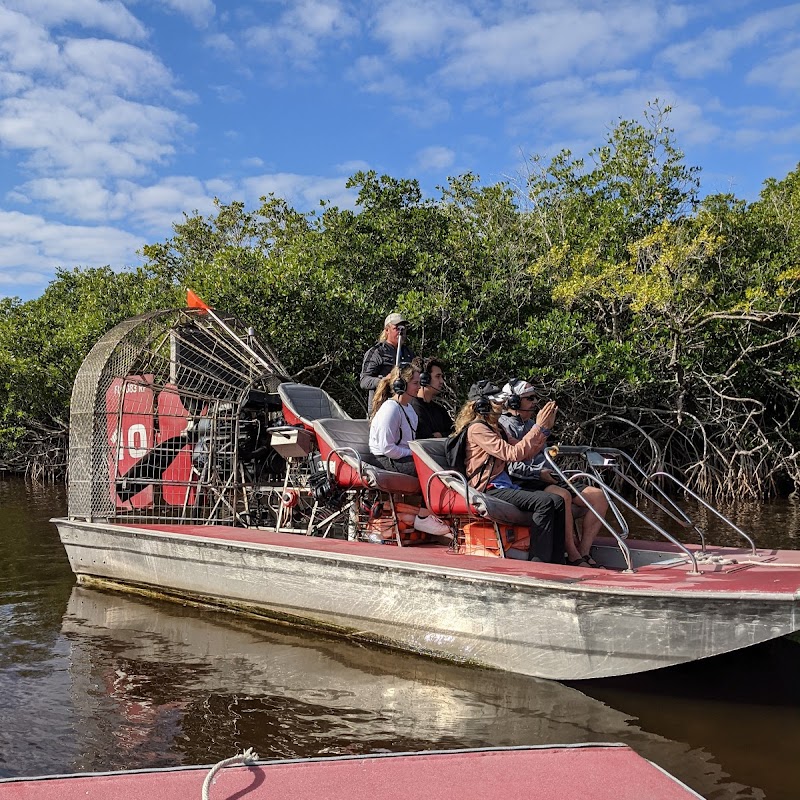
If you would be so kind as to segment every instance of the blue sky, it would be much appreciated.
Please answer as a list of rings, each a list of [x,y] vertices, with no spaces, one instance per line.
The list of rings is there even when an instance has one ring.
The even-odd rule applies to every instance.
[[[38,297],[59,266],[136,265],[141,245],[164,240],[184,212],[210,212],[213,197],[257,206],[259,197],[273,191],[301,210],[313,209],[322,198],[341,206],[354,205],[345,179],[359,168],[418,180],[429,195],[451,175],[474,171],[484,184],[517,179],[531,154],[551,155],[564,147],[585,155],[619,118],[640,119],[650,99],[672,104],[671,124],[689,164],[701,166],[702,193],[726,191],[753,201],[766,177],[783,178],[800,160],[800,4],[721,0],[682,4],[589,0],[490,2],[486,0],[248,0],[0,0],[0,296]]]

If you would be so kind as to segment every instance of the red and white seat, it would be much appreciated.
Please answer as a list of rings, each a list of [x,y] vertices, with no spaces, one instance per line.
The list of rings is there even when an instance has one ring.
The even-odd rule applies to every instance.
[[[370,539],[375,528],[374,521],[365,510],[364,495],[370,492],[379,494],[381,498],[388,501],[390,526],[379,537],[383,539],[392,536],[388,543],[395,543],[400,546],[426,541],[428,537],[401,524],[398,514],[398,500],[407,495],[419,496],[420,486],[418,479],[414,476],[385,469],[378,465],[369,450],[369,421],[356,419],[318,419],[313,423],[321,458],[324,462],[331,477],[339,489],[352,492],[356,538]],[[386,503],[381,501],[381,507],[386,508]]]
[[[456,520],[461,531],[469,525],[469,520],[486,520],[493,525],[497,539],[497,554],[509,557],[522,558],[528,556],[519,547],[525,540],[521,536],[513,546],[503,529],[509,526],[513,528],[529,528],[532,520],[530,512],[525,512],[509,503],[475,489],[468,484],[464,476],[454,470],[448,465],[445,455],[445,439],[418,439],[408,443],[411,449],[425,502],[431,512],[442,518]]]
[[[351,418],[327,392],[320,388],[294,382],[285,382],[278,385],[278,393],[281,399],[284,418],[289,425],[301,425],[310,432],[314,431],[313,422],[318,419],[336,419],[347,420]]]

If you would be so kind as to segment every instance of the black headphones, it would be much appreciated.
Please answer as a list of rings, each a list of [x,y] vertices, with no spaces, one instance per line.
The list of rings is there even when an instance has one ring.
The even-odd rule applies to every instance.
[[[391,387],[394,395],[400,396],[406,393],[408,388],[408,384],[406,380],[399,375],[392,383]],[[400,370],[404,369],[412,365],[408,362],[403,362],[398,365]]]
[[[426,371],[422,371],[419,378],[420,386],[425,387],[429,386],[431,382],[430,374]]]
[[[486,416],[492,413],[493,407],[491,402],[488,397],[480,396],[474,401],[475,412],[482,416]]]
[[[483,392],[490,391],[495,388],[489,380],[482,380],[477,383],[476,387],[479,393],[474,402],[474,408],[477,414],[482,416],[486,416],[492,413],[493,409],[491,401]]]
[[[519,382],[519,378],[512,378],[508,380],[511,393],[506,401],[506,405],[509,410],[519,410],[521,407],[521,396],[515,392],[514,388]]]

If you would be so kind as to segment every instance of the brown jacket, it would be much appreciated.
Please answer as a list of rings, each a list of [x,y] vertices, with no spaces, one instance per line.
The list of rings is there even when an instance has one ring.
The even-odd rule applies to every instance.
[[[536,423],[520,441],[510,437],[508,442],[496,431],[488,425],[480,423],[469,425],[467,433],[467,440],[465,456],[466,473],[473,476],[469,482],[474,488],[483,491],[493,478],[505,469],[507,462],[524,461],[531,458],[542,450],[546,442],[546,438]]]

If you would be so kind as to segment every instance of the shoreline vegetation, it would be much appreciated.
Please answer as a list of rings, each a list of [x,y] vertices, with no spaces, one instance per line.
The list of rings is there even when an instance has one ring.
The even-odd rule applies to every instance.
[[[273,346],[296,379],[325,387],[349,412],[362,417],[367,409],[357,381],[362,354],[374,342],[387,312],[402,308],[413,325],[409,340],[417,354],[438,356],[447,363],[456,406],[476,378],[525,377],[559,402],[558,439],[565,443],[606,443],[624,449],[649,470],[671,470],[708,499],[757,501],[797,491],[800,481],[800,166],[781,180],[769,178],[753,204],[724,193],[700,197],[700,167],[687,166],[668,123],[669,109],[654,101],[638,121],[620,120],[599,146],[581,158],[565,150],[549,160],[533,155],[517,180],[484,186],[473,173],[452,177],[435,198],[423,198],[418,181],[358,171],[347,183],[359,193],[355,211],[321,203],[316,211],[301,213],[279,197],[268,196],[257,209],[217,202],[213,215],[186,214],[167,241],[143,246],[144,266],[118,273],[109,267],[60,269],[41,297],[30,301],[0,299],[0,469],[42,479],[64,475],[71,386],[79,365],[98,338],[118,322],[149,310],[183,306],[187,287],[217,308],[242,318]]]

